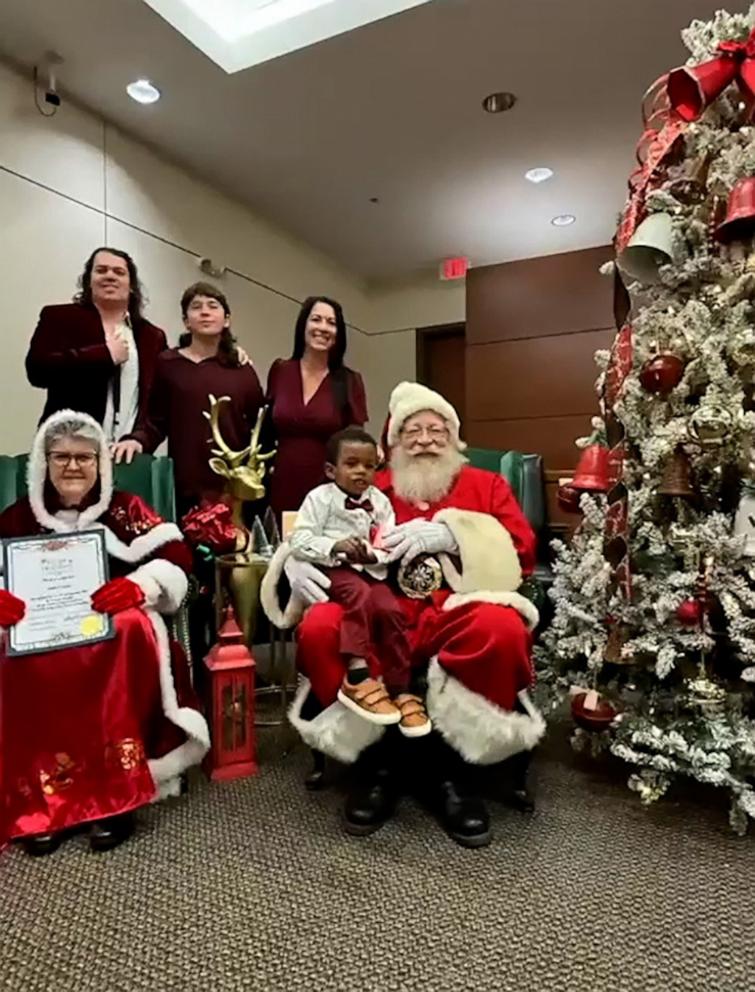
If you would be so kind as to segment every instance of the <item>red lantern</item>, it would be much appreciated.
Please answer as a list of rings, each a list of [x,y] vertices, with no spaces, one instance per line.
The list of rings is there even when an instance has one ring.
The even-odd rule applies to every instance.
[[[676,616],[678,621],[685,626],[693,627],[699,625],[702,619],[704,611],[704,607],[701,599],[690,599],[681,603],[676,611]]]
[[[729,194],[726,217],[716,230],[715,235],[719,241],[726,242],[748,238],[755,232],[755,177],[746,177],[738,181]]]
[[[571,487],[576,490],[595,492],[606,492],[608,488],[608,465],[609,453],[608,449],[598,444],[594,444],[584,449],[580,458],[571,483]]]
[[[595,693],[591,702],[595,703],[594,708],[587,708],[585,704],[593,693],[581,692],[574,696],[571,703],[571,713],[578,726],[585,730],[599,732],[609,728],[617,716],[617,710],[602,697]]]
[[[255,662],[244,642],[243,634],[236,621],[233,609],[228,606],[223,624],[218,633],[218,639],[204,660],[207,676],[207,711],[210,718],[211,748],[202,765],[210,780],[229,780],[253,775],[257,773],[254,718],[254,704]]]
[[[665,395],[671,392],[682,379],[685,366],[679,357],[671,353],[659,353],[645,363],[640,373],[640,381],[644,389],[651,393]]]

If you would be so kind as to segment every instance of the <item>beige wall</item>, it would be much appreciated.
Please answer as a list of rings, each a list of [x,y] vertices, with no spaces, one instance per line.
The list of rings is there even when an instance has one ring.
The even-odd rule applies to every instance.
[[[5,306],[1,328],[3,350],[2,381],[5,416],[0,421],[0,452],[26,451],[45,396],[28,385],[22,363],[41,306],[70,299],[84,260],[96,245],[109,242],[134,254],[149,297],[148,316],[175,341],[181,327],[176,305],[184,286],[200,277],[196,260],[204,255],[232,270],[221,280],[234,309],[234,329],[264,379],[273,358],[289,354],[298,302],[311,293],[325,293],[341,300],[351,327],[347,362],[365,375],[373,430],[380,430],[390,390],[398,380],[414,376],[414,335],[411,322],[397,320],[401,302],[388,292],[369,293],[362,281],[317,252],[274,227],[101,120],[66,101],[53,118],[43,118],[33,107],[30,81],[0,63],[0,289]],[[368,331],[403,328],[402,332],[369,336]]]

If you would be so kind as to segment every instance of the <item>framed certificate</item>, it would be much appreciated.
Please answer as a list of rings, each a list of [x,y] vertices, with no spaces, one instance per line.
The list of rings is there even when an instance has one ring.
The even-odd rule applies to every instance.
[[[7,649],[8,655],[21,655],[84,645],[114,637],[112,617],[92,611],[91,596],[109,578],[108,561],[103,532],[98,530],[71,533],[7,539],[3,542],[5,587],[26,603],[26,614],[22,621],[10,628]]]

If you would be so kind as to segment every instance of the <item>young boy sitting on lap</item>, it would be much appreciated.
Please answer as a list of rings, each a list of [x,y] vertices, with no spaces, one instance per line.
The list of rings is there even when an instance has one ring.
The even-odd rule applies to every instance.
[[[327,569],[330,580],[330,599],[344,607],[340,634],[340,650],[345,659],[347,672],[338,694],[340,702],[373,724],[399,724],[399,730],[409,738],[427,735],[432,728],[421,698],[409,692],[411,662],[404,611],[387,582],[386,553],[380,550],[381,535],[396,526],[390,500],[372,484],[378,461],[376,441],[361,428],[349,427],[332,436],[328,442],[325,471],[329,482],[310,491],[300,508],[290,540],[293,555]],[[382,682],[370,677],[367,659],[372,650],[381,667]]]

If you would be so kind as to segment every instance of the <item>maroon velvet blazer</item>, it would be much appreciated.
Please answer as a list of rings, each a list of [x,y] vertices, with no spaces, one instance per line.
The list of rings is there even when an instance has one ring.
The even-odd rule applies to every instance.
[[[26,358],[27,375],[30,385],[47,390],[47,398],[41,420],[63,409],[71,409],[89,414],[102,424],[106,409],[108,386],[116,370],[105,341],[105,333],[98,311],[94,307],[72,303],[43,307]],[[145,320],[141,320],[133,328],[139,359],[139,418],[145,413],[158,355],[168,346],[164,331]]]

